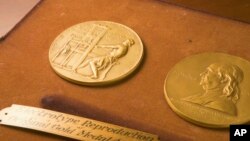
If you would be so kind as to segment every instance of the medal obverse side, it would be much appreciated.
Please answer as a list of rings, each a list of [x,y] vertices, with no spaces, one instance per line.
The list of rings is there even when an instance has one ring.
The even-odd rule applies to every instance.
[[[142,59],[143,53],[143,46],[141,41],[138,35],[134,31],[127,27],[123,25],[117,23],[105,21],[91,21],[78,24],[71,27],[62,32],[53,42],[50,48],[49,52],[49,56],[50,64],[57,74],[64,78],[68,80],[79,84],[88,85],[99,85],[112,83],[125,77],[134,71],[139,65]]]
[[[249,108],[250,104],[250,64],[248,61],[238,57],[221,53],[205,53],[191,56],[184,59],[175,65],[168,74],[164,86],[165,96],[170,107],[179,115],[187,120],[202,126],[209,127],[222,128],[229,127],[230,124],[239,124],[248,122],[250,119],[250,112]]]

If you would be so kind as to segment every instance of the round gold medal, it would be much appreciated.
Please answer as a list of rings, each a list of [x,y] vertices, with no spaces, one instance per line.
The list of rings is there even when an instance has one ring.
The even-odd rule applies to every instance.
[[[191,56],[184,59],[175,65],[168,74],[164,86],[165,96],[170,107],[179,115],[187,120],[202,126],[220,128],[229,127],[230,124],[241,124],[250,121],[250,109],[249,111],[250,103],[250,64],[248,61],[238,57],[221,53],[205,53]]]
[[[117,23],[105,21],[91,21],[78,24],[71,27],[62,32],[53,42],[50,48],[49,52],[49,56],[50,64],[57,74],[64,78],[68,80],[79,84],[88,85],[97,85],[108,84],[119,80],[127,76],[135,70],[139,65],[142,59],[143,53],[143,45],[138,35],[131,29],[123,25]]]

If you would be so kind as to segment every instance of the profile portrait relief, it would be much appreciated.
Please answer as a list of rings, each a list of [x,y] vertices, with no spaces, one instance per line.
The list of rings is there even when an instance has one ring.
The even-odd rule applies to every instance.
[[[239,98],[240,94],[240,83],[242,82],[243,78],[243,73],[241,69],[237,66],[232,64],[218,63],[213,63],[207,67],[205,71],[200,74],[201,79],[200,81],[200,85],[203,89],[205,91],[200,94],[194,95],[187,97],[183,98],[182,100],[202,106],[216,110],[221,112],[235,116],[237,115],[237,111],[236,104]]]

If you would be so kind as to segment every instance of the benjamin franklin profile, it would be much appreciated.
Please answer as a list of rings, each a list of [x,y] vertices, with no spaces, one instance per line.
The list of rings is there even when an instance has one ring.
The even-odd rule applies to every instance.
[[[239,85],[243,78],[243,73],[241,69],[237,66],[236,65],[219,63],[214,63],[207,67],[205,72],[204,70],[204,72],[200,74],[201,78],[200,84],[204,90],[204,93],[202,94],[195,95],[184,98],[182,100],[200,105],[209,108],[214,109],[218,111],[232,115],[236,115],[237,114],[237,110],[235,105],[239,97],[240,92]]]

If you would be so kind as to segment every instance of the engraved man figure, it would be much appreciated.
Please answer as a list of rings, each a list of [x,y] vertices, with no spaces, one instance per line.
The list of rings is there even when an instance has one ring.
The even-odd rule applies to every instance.
[[[242,70],[238,67],[234,65],[230,64],[214,63],[207,67],[206,71],[200,74],[201,75],[201,79],[200,84],[203,88],[205,91],[203,94],[199,95],[190,96],[183,99],[182,100],[201,105],[205,107],[211,108],[228,114],[235,115],[237,114],[236,106],[235,105],[237,101],[239,98],[240,89],[239,88],[239,84],[242,80],[243,78],[243,74]]]
[[[125,40],[125,41],[118,45],[96,45],[97,48],[106,48],[111,49],[111,52],[107,55],[95,57],[91,58],[84,62],[77,68],[76,72],[82,75],[95,79],[99,78],[99,76],[98,72],[104,70],[106,70],[104,74],[104,76],[102,76],[102,80],[104,78],[106,74],[111,68],[118,60],[120,58],[126,55],[128,51],[128,48],[134,45],[134,40],[130,39]],[[91,72],[89,76],[85,74],[83,69],[88,66],[90,66],[90,68]]]

